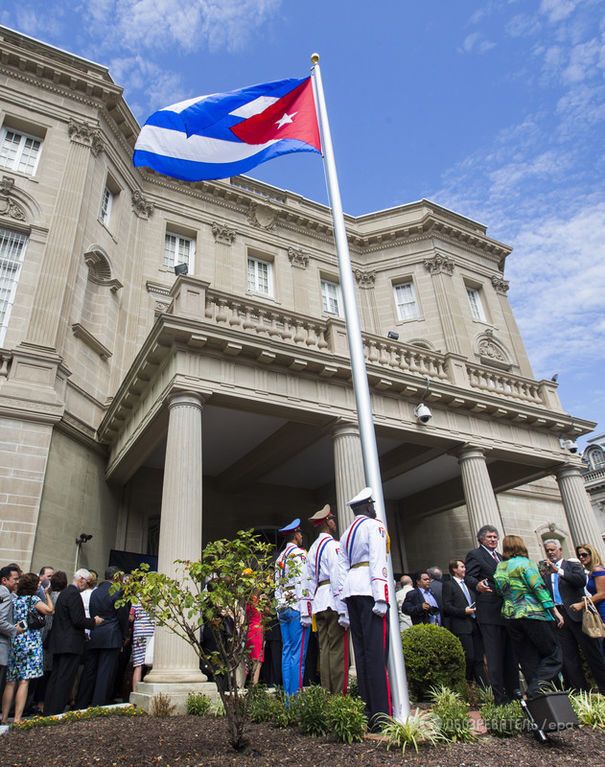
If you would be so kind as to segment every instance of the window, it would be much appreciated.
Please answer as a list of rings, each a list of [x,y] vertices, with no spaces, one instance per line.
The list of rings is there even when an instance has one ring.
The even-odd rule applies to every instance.
[[[34,175],[36,170],[39,158],[42,141],[39,139],[29,135],[15,131],[9,128],[3,128],[0,134],[0,166],[29,175]]]
[[[322,279],[321,282],[322,302],[323,312],[337,316],[342,316],[341,307],[341,292],[339,283]]]
[[[467,286],[467,293],[469,301],[472,318],[477,321],[486,322],[485,313],[482,304],[480,291],[479,289]]]
[[[101,222],[108,228],[111,216],[112,205],[113,206],[114,195],[107,185],[104,189],[101,206],[100,216],[99,217]]]
[[[597,448],[591,450],[589,457],[591,468],[594,470],[605,468],[605,453],[602,449],[597,447]]]
[[[195,243],[193,239],[176,233],[166,232],[163,266],[171,269],[178,264],[187,264],[190,273],[193,269],[193,259],[195,252]]]
[[[403,283],[397,284],[394,288],[398,319],[402,321],[417,319],[419,318],[419,311],[414,284],[410,281]]]
[[[265,296],[273,296],[273,288],[272,263],[252,257],[248,257],[248,291]]]
[[[12,307],[27,242],[27,236],[20,233],[0,228],[0,344],[4,341]]]

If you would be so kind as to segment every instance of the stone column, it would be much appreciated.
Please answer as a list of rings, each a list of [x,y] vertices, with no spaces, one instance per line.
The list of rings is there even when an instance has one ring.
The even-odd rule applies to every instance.
[[[490,524],[497,528],[501,536],[505,532],[496,498],[489,475],[485,458],[485,452],[483,448],[468,444],[460,449],[457,454],[460,467],[471,534],[475,538],[477,532],[483,525]]]
[[[162,497],[158,566],[158,571],[172,575],[176,574],[175,560],[199,559],[202,542],[202,400],[196,393],[175,394],[169,401],[169,418]],[[154,667],[144,681],[151,682],[199,682],[203,680],[196,654],[186,643],[166,628],[156,633],[154,652]]]
[[[358,427],[352,423],[340,422],[333,431],[334,456],[337,505],[338,530],[341,535],[353,520],[353,514],[347,502],[359,492],[365,485],[365,475],[363,463],[360,437]]]
[[[43,261],[41,274],[32,303],[32,311],[26,341],[37,346],[56,349],[61,347],[69,314],[71,293],[81,256],[77,248],[78,224],[80,220],[91,156],[96,156],[102,151],[103,143],[100,130],[86,123],[71,120],[68,127],[70,141],[58,194],[55,204]]]
[[[603,539],[581,475],[579,465],[565,464],[555,474],[559,487],[568,524],[574,546],[584,544],[590,544],[598,550],[602,558],[605,558]]]

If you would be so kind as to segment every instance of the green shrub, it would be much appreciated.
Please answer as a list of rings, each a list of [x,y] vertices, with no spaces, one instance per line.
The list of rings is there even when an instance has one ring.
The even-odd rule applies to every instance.
[[[348,744],[362,741],[367,728],[367,718],[364,712],[364,703],[360,698],[340,695],[329,696],[326,712],[327,727],[329,732],[340,742]]]
[[[443,686],[438,688],[431,688],[430,697],[433,703],[432,711],[437,720],[440,732],[448,742],[473,742],[476,737],[468,711],[468,705],[459,694]]]
[[[524,716],[519,701],[514,701],[505,705],[501,705],[497,706],[493,703],[487,703],[482,706],[480,710],[484,724],[489,733],[498,737],[511,737],[518,734],[527,728],[527,723]]]
[[[188,696],[186,706],[186,711],[188,715],[201,716],[208,714],[212,705],[211,699],[206,695],[202,693],[190,693]]]
[[[570,696],[570,700],[573,708],[581,724],[596,729],[605,729],[605,696],[599,693],[587,692],[579,692]]]
[[[13,724],[13,730],[29,730],[38,727],[54,726],[66,723],[92,719],[95,718],[104,718],[112,716],[123,716],[128,717],[145,716],[146,712],[132,705],[126,706],[107,706],[91,707],[86,709],[70,711],[60,715],[48,716],[36,716]]]
[[[270,722],[272,717],[273,705],[273,696],[261,683],[249,688],[246,697],[246,704],[250,721],[259,724],[262,722]]]
[[[358,683],[358,680],[356,676],[349,677],[347,694],[352,697],[360,698]]]
[[[391,717],[385,716],[381,717],[381,734],[387,738],[387,750],[398,747],[404,754],[408,746],[412,746],[417,753],[421,744],[435,745],[445,740],[439,729],[437,719],[432,712],[416,709],[404,722],[400,722]]]
[[[416,700],[425,700],[430,688],[444,686],[466,696],[465,671],[465,657],[459,639],[443,627],[427,624],[418,624],[402,632],[402,644],[408,681],[410,692]]]
[[[270,701],[268,706],[270,715],[267,720],[276,727],[281,728],[285,728],[296,725],[298,721],[300,694],[292,696],[288,699],[282,689],[278,688],[273,696],[269,696]]]
[[[327,690],[319,686],[312,686],[302,691],[299,695],[298,712],[298,722],[302,733],[315,736],[324,736],[328,733],[327,711],[330,696]]]
[[[210,716],[217,717],[225,717],[226,715],[225,706],[221,700],[217,700],[215,703],[211,704],[208,712]]]

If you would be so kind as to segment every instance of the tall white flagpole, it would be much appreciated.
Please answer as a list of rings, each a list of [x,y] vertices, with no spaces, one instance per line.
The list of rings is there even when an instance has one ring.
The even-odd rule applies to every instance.
[[[366,483],[372,487],[377,516],[387,530],[387,523],[368,381],[351,264],[331,136],[319,64],[319,55],[315,53],[310,57],[313,64],[312,79],[318,116],[329,200],[332,212],[335,240],[339,266],[340,282],[344,305],[348,341],[351,360],[352,378],[356,401]],[[407,680],[400,637],[399,622],[391,557],[387,556],[389,600],[390,606],[389,615],[390,637],[388,667],[392,693],[393,716],[401,722],[409,717],[409,700]]]

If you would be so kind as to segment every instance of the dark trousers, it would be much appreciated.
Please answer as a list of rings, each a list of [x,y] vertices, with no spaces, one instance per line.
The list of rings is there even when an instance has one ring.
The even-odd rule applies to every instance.
[[[388,612],[384,617],[377,616],[371,611],[375,603],[371,596],[351,596],[346,599],[350,622],[350,628],[353,644],[359,691],[361,697],[364,701],[370,725],[374,716],[378,714],[392,714],[390,687],[387,665],[388,661],[389,639]]]
[[[481,633],[477,622],[473,619],[472,633],[468,634],[456,634],[462,646],[464,651],[466,663],[466,679],[469,681],[474,681],[482,687],[486,687],[488,684],[484,661],[484,647]]]
[[[527,691],[528,697],[534,697],[539,694],[541,686],[555,680],[562,668],[562,654],[560,645],[554,631],[554,623],[526,618],[506,620],[506,628],[512,641],[527,684]]]
[[[347,631],[338,624],[339,614],[333,610],[327,609],[315,615],[318,630],[320,674],[321,686],[335,694],[342,694],[347,692],[348,674],[348,652],[349,636]]]
[[[518,664],[510,638],[504,625],[480,623],[480,628],[482,636],[487,664],[488,679],[494,694],[495,703],[499,705],[513,700],[519,688]]]
[[[564,618],[564,626],[557,632],[563,653],[563,674],[566,687],[573,688],[577,690],[585,690],[589,689],[582,667],[580,652],[581,650],[594,678],[600,692],[605,694],[605,660],[602,649],[602,640],[589,637],[583,633],[581,622],[574,622],[566,615],[564,608],[561,612]]]
[[[102,706],[110,702],[110,698],[113,688],[116,670],[118,665],[120,651],[118,647],[108,649],[87,649],[84,655],[84,663],[76,703],[76,708],[81,709],[90,706]]]
[[[48,681],[46,687],[46,693],[44,703],[44,715],[50,715],[59,714],[63,712],[70,698],[74,682],[81,659],[81,655],[73,653],[60,653],[53,655],[53,667]]]

